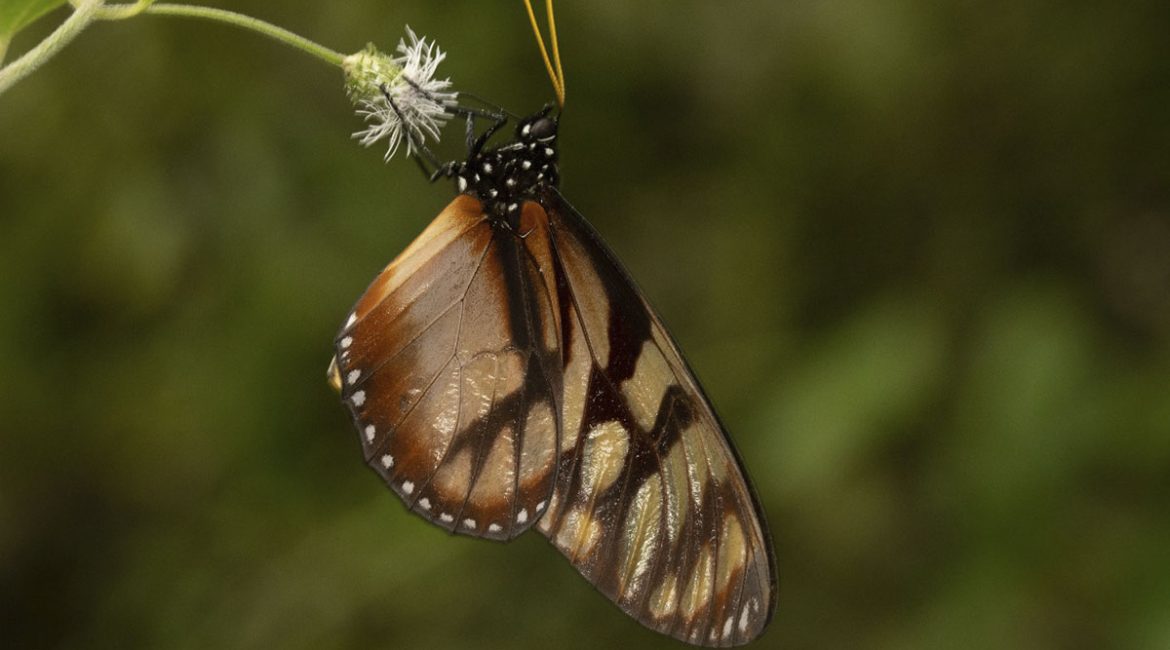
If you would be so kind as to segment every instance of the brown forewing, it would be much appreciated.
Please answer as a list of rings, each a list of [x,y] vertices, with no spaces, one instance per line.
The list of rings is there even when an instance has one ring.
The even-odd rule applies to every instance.
[[[716,646],[741,645],[759,636],[773,614],[776,583],[772,548],[760,508],[733,446],[672,339],[619,263],[592,228],[551,188],[540,200],[548,214],[556,274],[564,374],[563,415],[556,487],[552,501],[538,527],[587,579],[630,615],[649,627],[691,643]]]
[[[546,213],[536,204],[525,205],[519,230],[491,224],[477,199],[461,194],[377,277],[357,303],[335,341],[335,379],[358,430],[367,462],[413,511],[447,530],[492,539],[511,539],[532,525],[537,506],[548,501],[554,486],[561,392],[558,297],[552,278],[552,260]]]

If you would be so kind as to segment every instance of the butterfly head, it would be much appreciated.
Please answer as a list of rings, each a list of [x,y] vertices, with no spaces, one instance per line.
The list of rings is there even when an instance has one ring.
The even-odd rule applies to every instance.
[[[540,111],[521,120],[517,126],[517,140],[534,148],[541,145],[552,146],[556,142],[559,119],[559,115],[550,116],[553,107],[550,103]]]

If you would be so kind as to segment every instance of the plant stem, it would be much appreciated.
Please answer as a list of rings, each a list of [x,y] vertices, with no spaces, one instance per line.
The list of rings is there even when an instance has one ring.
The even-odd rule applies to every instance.
[[[129,18],[143,13],[198,18],[229,24],[256,32],[291,46],[338,67],[343,63],[344,55],[268,22],[230,11],[215,8],[180,4],[138,2],[132,5],[105,5],[104,0],[69,0],[75,10],[53,33],[18,59],[0,69],[0,94],[39,67],[58,52],[91,23],[98,19],[116,20]],[[6,39],[0,38],[0,63],[8,44]]]
[[[230,24],[259,33],[294,47],[336,66],[341,66],[344,55],[296,34],[267,22],[241,14],[216,8],[178,4],[159,3],[148,6],[142,13],[199,18]]]
[[[73,12],[60,26],[41,42],[10,64],[0,69],[0,94],[2,94],[15,83],[34,71],[71,41],[92,22],[103,5],[103,0],[82,0],[77,3]]]

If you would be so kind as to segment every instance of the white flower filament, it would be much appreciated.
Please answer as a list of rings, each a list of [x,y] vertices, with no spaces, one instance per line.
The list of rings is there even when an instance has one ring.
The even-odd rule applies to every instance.
[[[386,161],[394,156],[405,139],[408,156],[429,137],[438,141],[441,129],[452,116],[448,109],[456,103],[458,93],[449,89],[452,84],[448,78],[438,79],[434,76],[438,66],[447,57],[435,43],[419,37],[407,26],[407,38],[401,39],[397,47],[398,55],[391,60],[398,71],[387,78],[377,80],[379,89],[376,93],[369,93],[357,100],[358,105],[357,114],[367,122],[368,127],[353,134],[363,146],[368,146],[383,139],[387,141]]]

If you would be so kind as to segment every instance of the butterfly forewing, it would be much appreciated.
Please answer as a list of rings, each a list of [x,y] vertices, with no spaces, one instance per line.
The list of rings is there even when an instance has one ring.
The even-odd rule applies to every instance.
[[[479,200],[461,194],[376,278],[359,301],[335,341],[336,378],[360,435],[367,462],[413,511],[448,530],[483,537],[508,540],[534,524],[537,506],[547,503],[554,486],[561,392],[558,295],[552,280],[552,257],[546,213],[535,203],[526,206],[520,223],[530,235],[523,238],[485,218]]]
[[[558,478],[552,502],[538,527],[587,579],[621,608],[647,626],[690,643],[719,646],[738,645],[758,637],[773,614],[775,581],[771,545],[752,488],[722,427],[669,334],[595,231],[550,187],[540,199],[548,215],[555,262],[560,313],[564,391]]]

